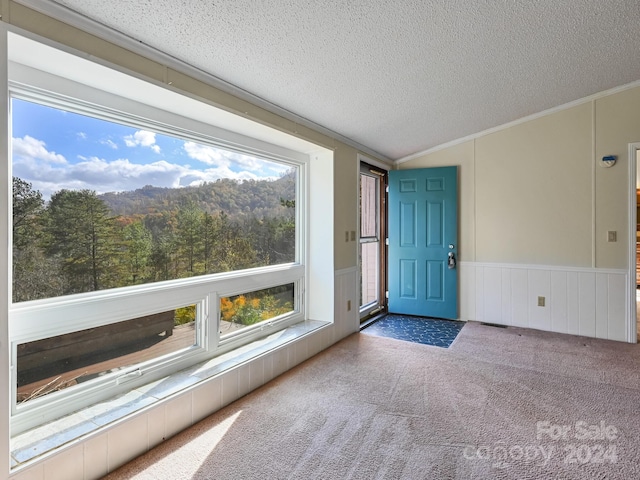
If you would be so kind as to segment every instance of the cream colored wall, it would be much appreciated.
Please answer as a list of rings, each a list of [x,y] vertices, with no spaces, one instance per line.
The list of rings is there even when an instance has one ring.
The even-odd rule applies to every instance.
[[[586,104],[537,119],[476,139],[476,188],[477,262],[515,263],[588,267],[592,264],[591,219],[593,193],[592,189],[591,106]]]
[[[357,182],[358,150],[352,147],[297,123],[270,112],[182,73],[65,24],[11,1],[3,0],[0,4],[2,11],[2,20],[11,24],[81,51],[98,58],[127,69],[134,73],[162,83],[171,84],[172,88],[197,96],[224,109],[335,151],[334,162],[335,193],[334,254],[334,265],[336,270],[354,267],[357,263],[357,241],[344,242],[344,231],[357,230]]]
[[[334,152],[334,161],[337,168],[334,177],[335,204],[334,215],[334,225],[336,249],[335,258],[336,270],[348,268],[356,266],[358,257],[358,241],[345,242],[344,231],[359,231],[358,221],[359,193],[359,171],[358,150],[342,144]]]
[[[399,169],[460,165],[460,260],[491,263],[627,269],[628,205],[628,143],[640,140],[640,86],[564,109],[401,163]],[[601,168],[596,161],[605,155],[617,155],[618,162],[613,168]],[[618,242],[607,243],[608,230],[616,230]]]
[[[596,207],[595,211],[596,241],[596,267],[627,268],[628,262],[628,240],[629,236],[628,223],[628,143],[640,142],[640,87],[637,87],[595,100],[595,158],[599,159],[607,155],[616,155],[618,159],[616,165],[610,168],[596,168]],[[608,243],[606,234],[608,230],[618,231],[618,243]]]

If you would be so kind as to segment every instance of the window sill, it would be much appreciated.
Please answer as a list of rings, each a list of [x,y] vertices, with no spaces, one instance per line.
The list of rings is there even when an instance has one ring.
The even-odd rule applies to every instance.
[[[247,362],[257,357],[302,337],[322,327],[327,326],[330,322],[308,320],[286,328],[261,339],[148,384],[138,387],[127,393],[89,407],[11,438],[11,467],[15,468],[21,465],[102,428],[129,415],[152,406],[172,395],[192,387],[201,382]]]

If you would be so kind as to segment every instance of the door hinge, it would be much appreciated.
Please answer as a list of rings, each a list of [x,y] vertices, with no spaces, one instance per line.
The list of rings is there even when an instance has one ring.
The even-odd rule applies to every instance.
[[[385,192],[388,193],[389,193],[389,186],[387,186],[389,185],[385,186]]]
[[[385,245],[387,245],[388,247],[389,243],[389,238],[387,238],[389,237],[385,238]]]
[[[387,291],[389,290],[385,291],[385,298],[387,298],[388,300],[389,296],[389,291]]]

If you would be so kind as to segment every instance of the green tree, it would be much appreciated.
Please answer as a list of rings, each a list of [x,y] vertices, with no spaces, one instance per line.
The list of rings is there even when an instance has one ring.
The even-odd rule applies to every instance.
[[[190,323],[195,322],[197,311],[196,305],[191,305],[179,308],[175,310],[174,317],[174,323],[176,326]]]
[[[13,177],[13,204],[12,209],[13,223],[13,243],[14,247],[21,248],[33,242],[39,230],[40,218],[44,207],[44,203],[41,192],[32,188],[32,184],[25,181],[17,177]]]
[[[61,295],[61,282],[58,273],[58,266],[55,260],[45,256],[41,247],[42,233],[42,217],[44,210],[44,203],[41,192],[34,190],[31,184],[17,177],[13,177],[12,224],[13,251],[12,256],[12,298],[14,302],[18,302]]]
[[[141,221],[137,221],[124,227],[123,233],[124,241],[124,246],[126,250],[125,258],[129,271],[131,284],[139,284],[148,282],[148,267],[153,247],[153,242],[151,232],[149,232]]]
[[[154,239],[151,257],[151,264],[153,271],[153,281],[159,281],[177,278],[173,275],[175,262],[174,255],[176,241],[175,236],[172,231],[168,230]]]
[[[224,212],[221,212],[217,219],[218,225],[218,233],[215,244],[215,248],[213,253],[214,271],[219,272],[230,271],[249,268],[256,266],[256,253],[249,240],[242,233],[240,226],[237,222],[233,222]]]
[[[117,285],[113,270],[116,260],[118,241],[115,230],[115,223],[107,206],[96,195],[95,191],[85,190],[61,190],[52,196],[47,209],[46,240],[46,251],[48,255],[59,259],[65,283],[64,288],[65,294],[93,291]]]
[[[13,302],[19,302],[59,296],[63,294],[63,280],[59,273],[60,267],[58,260],[46,256],[43,250],[38,245],[32,244],[19,249],[13,248],[13,273],[12,296]]]
[[[189,201],[177,211],[177,226],[176,230],[177,236],[177,245],[179,249],[179,255],[186,265],[187,274],[190,276],[198,274],[196,266],[199,256],[201,259],[202,243],[201,226],[202,212],[193,201]]]
[[[215,248],[216,240],[219,234],[219,226],[215,217],[205,212],[201,212],[203,216],[202,221],[202,234],[203,264],[204,274],[214,273],[214,268],[213,253]]]

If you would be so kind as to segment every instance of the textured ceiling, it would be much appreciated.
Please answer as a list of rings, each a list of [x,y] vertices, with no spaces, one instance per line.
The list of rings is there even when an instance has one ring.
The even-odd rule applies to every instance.
[[[55,0],[59,3],[104,25],[151,46],[280,107],[353,140],[394,160],[617,86],[640,80],[640,3],[636,0],[415,0],[411,1],[365,0],[341,1],[321,0]]]

